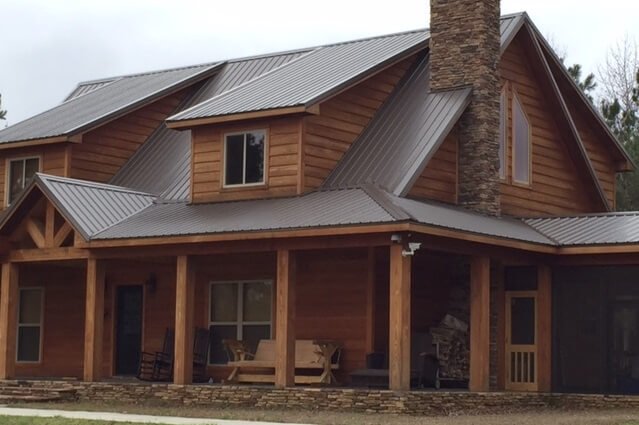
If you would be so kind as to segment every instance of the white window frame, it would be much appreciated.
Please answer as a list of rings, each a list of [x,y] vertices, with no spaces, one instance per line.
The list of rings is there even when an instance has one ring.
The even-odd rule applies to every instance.
[[[42,157],[38,155],[28,156],[12,158],[8,158],[6,162],[5,191],[5,206],[10,206],[11,184],[11,167],[12,163],[17,162],[22,162],[23,166],[22,171],[22,178],[25,185],[22,189],[26,188],[27,183],[26,180],[26,161],[34,159],[38,159],[38,172],[42,172]],[[17,197],[20,194],[16,194]]]
[[[274,297],[275,295],[273,279],[255,279],[253,280],[241,280],[211,281],[209,284],[209,294],[208,323],[209,329],[213,326],[236,326],[236,339],[241,341],[243,338],[243,327],[246,325],[262,326],[269,325],[269,338],[273,338]],[[242,298],[245,283],[261,283],[270,284],[271,288],[271,316],[269,321],[243,321],[244,303]],[[237,321],[211,321],[212,306],[212,297],[213,285],[232,284],[237,287]],[[224,363],[210,363],[210,355],[207,355],[207,364],[214,366],[224,365]]]
[[[512,126],[512,182],[518,185],[528,187],[532,186],[532,126],[531,121],[517,92],[513,89],[512,116],[513,121]],[[517,126],[515,110],[515,105],[518,104],[523,116],[526,121],[528,129],[527,157],[528,167],[528,172],[527,181],[521,181],[516,178],[517,171],[516,170],[516,146],[517,140],[516,136]]]
[[[223,143],[224,147],[223,152],[223,174],[222,178],[223,184],[223,188],[228,188],[249,187],[262,186],[266,185],[267,173],[267,156],[268,136],[268,132],[266,128],[245,130],[234,132],[224,133],[223,137],[224,139]],[[247,150],[246,147],[247,140],[246,135],[249,133],[256,133],[261,131],[264,135],[263,158],[263,170],[262,181],[253,183],[249,183],[227,184],[226,180],[227,160],[227,148],[228,138],[231,136],[244,135],[244,144],[242,166],[242,180],[245,181],[246,177],[246,154]]]
[[[16,335],[16,354],[15,352],[16,363],[25,364],[39,364],[42,362],[43,354],[43,337],[44,321],[45,291],[44,287],[22,287],[24,288],[19,288],[18,301]],[[40,330],[39,335],[39,340],[38,361],[27,361],[19,359],[19,346],[20,328],[32,328],[38,326]],[[38,324],[26,324],[20,323],[20,315],[21,297],[23,291],[33,291],[36,290],[40,292],[40,320]]]

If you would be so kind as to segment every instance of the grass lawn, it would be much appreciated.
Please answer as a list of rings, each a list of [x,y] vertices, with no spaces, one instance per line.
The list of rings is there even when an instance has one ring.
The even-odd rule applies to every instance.
[[[61,418],[40,418],[26,417],[4,416],[0,416],[0,424],[5,425],[117,425],[126,425],[126,423],[118,422],[92,421]],[[135,425],[130,423],[128,425]]]
[[[564,411],[560,410],[552,410],[494,415],[469,415],[430,417],[419,417],[372,414],[358,414],[339,412],[324,412],[289,410],[285,411],[231,408],[226,409],[153,405],[100,404],[80,402],[74,403],[39,405],[29,405],[25,407],[91,411],[112,411],[120,413],[224,419],[261,420],[260,421],[305,423],[323,425],[489,425],[639,425],[639,410],[631,410]],[[51,425],[68,424],[69,422],[9,422],[10,425],[18,424]],[[89,425],[89,422],[70,422],[74,425]],[[106,423],[90,423],[92,425],[105,424]],[[0,418],[0,425],[5,423]]]

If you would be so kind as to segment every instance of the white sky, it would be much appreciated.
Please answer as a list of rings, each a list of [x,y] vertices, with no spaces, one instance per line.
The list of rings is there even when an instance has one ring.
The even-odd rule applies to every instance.
[[[56,105],[81,81],[129,73],[208,62],[229,58],[296,48],[369,36],[428,27],[429,0],[322,0],[318,2],[298,0],[130,0],[88,1],[84,0],[0,0],[0,91],[3,108],[8,110],[8,123],[12,124]],[[604,60],[607,49],[626,35],[639,40],[639,0],[502,0],[502,13],[508,13],[526,10],[545,36],[549,36],[555,46],[567,53],[567,63],[582,63],[586,71],[591,72]]]

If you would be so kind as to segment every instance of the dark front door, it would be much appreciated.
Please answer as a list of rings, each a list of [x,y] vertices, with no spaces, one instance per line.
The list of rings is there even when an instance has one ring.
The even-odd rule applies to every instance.
[[[117,288],[117,296],[116,309],[117,313],[116,322],[116,375],[135,375],[137,372],[141,350],[142,332],[142,323],[143,291],[142,286],[121,286]]]

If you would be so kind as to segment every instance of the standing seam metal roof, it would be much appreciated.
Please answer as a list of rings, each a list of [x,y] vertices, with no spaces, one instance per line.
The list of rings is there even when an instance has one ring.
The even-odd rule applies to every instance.
[[[205,77],[220,67],[222,63],[184,68],[153,73],[122,77],[101,86],[80,96],[74,97],[51,109],[0,131],[0,143],[4,143],[74,134],[85,130],[101,121],[144,102],[196,80]]]
[[[341,187],[369,183],[378,185],[397,195],[404,195],[442,143],[469,103],[472,92],[470,88],[429,93],[428,57],[425,57],[413,72],[409,72],[409,77],[395,91],[347,152],[325,182],[324,187]]]
[[[170,130],[162,122],[158,128],[117,173],[109,183],[160,195],[163,199],[176,200],[188,199],[190,187],[191,154],[190,131]],[[178,112],[240,85],[293,60],[301,55],[303,50],[281,54],[249,58],[228,63],[217,73],[206,81],[198,92],[194,94],[177,108]]]
[[[212,234],[216,233],[309,228],[331,226],[369,224],[395,221],[393,217],[361,189],[339,190],[315,192],[299,197],[256,200],[208,204],[190,205],[186,203],[174,203],[156,204],[134,216],[96,235],[91,239],[108,239],[153,237],[179,235]]]
[[[582,245],[619,244],[639,243],[639,211],[630,213],[616,213],[596,215],[590,215],[571,217],[541,218],[525,219],[525,223],[563,246]]]
[[[406,222],[410,221],[436,227],[548,246],[631,244],[639,243],[639,212],[571,217],[522,219],[486,216],[453,206],[398,197],[372,185],[355,188],[324,190],[294,197],[194,205],[184,202],[164,203],[152,195],[115,186],[37,174],[34,180],[3,218],[0,227],[4,226],[37,185],[56,206],[67,220],[88,240],[100,240],[259,231],[293,230],[297,229]]]
[[[183,112],[170,117],[167,121],[176,121],[253,111],[273,109],[312,104],[327,94],[342,88],[363,74],[390,61],[407,52],[425,45],[429,32],[422,30],[321,47],[317,48],[262,76]]]
[[[82,235],[86,240],[93,235],[109,227],[130,217],[151,206],[156,197],[153,195],[120,187],[46,175],[38,173],[34,179],[33,185],[37,185],[54,200],[63,215]]]

